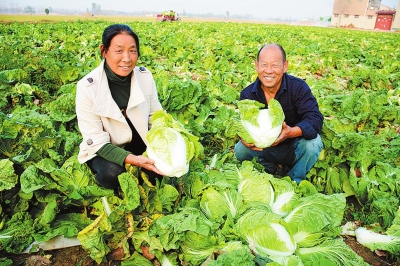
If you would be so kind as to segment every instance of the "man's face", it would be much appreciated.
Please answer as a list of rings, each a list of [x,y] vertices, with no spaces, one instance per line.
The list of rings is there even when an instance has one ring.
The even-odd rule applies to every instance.
[[[138,58],[138,53],[136,44],[135,40],[131,35],[125,34],[119,34],[115,36],[111,41],[109,49],[106,51],[101,47],[103,55],[107,63],[110,68],[115,74],[123,77],[128,76],[136,65]]]
[[[260,53],[258,61],[255,62],[257,73],[258,71],[258,77],[262,84],[261,89],[276,93],[279,89],[282,81],[283,74],[287,71],[288,63],[287,61],[284,61],[282,53],[278,46],[273,45],[269,45],[264,47]]]

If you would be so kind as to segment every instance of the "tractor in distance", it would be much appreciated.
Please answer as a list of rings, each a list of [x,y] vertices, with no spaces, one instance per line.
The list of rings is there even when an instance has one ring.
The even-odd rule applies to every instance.
[[[165,11],[160,14],[157,15],[157,20],[162,22],[169,21],[180,21],[180,19],[179,14],[172,10],[167,10],[169,11]]]

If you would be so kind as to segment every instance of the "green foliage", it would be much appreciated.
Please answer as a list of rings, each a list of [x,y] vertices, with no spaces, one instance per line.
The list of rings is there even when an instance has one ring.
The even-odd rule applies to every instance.
[[[0,237],[0,244],[1,250],[12,253],[21,252],[31,244],[33,240],[34,227],[33,226],[33,220],[28,212],[17,212],[7,221],[3,229],[0,233],[3,237]],[[11,236],[9,237],[4,237],[5,236]]]
[[[7,190],[9,190],[16,186],[18,182],[18,177],[15,173],[14,171],[13,164],[9,159],[4,159],[0,160],[0,174],[1,178],[0,185],[0,191]]]
[[[73,84],[66,85],[62,85],[54,96],[54,99],[43,104],[42,107],[43,112],[49,115],[52,120],[59,122],[68,122],[75,119],[76,115],[75,110],[76,86]]]
[[[228,253],[225,253],[219,256],[216,260],[212,261],[207,265],[211,266],[216,266],[233,265],[254,266],[253,257],[254,257],[250,252],[243,248],[244,249],[238,249]]]
[[[190,173],[179,181],[170,178],[152,185],[138,169],[129,168],[129,174],[119,177],[124,189],[115,193],[98,187],[90,174],[75,161],[81,137],[77,129],[74,103],[76,82],[101,62],[99,48],[102,30],[111,23],[102,20],[52,23],[4,23],[0,25],[0,162],[3,180],[0,185],[0,236],[13,236],[0,239],[1,251],[19,252],[35,239],[45,241],[56,235],[76,236],[80,232],[83,245],[97,262],[102,261],[109,250],[120,245],[128,253],[127,235],[134,229],[135,250],[130,260],[146,265],[139,246],[148,245],[157,258],[177,264],[178,258],[192,258],[200,251],[200,256],[224,249],[225,244],[240,238],[234,225],[235,219],[243,210],[232,190],[246,177],[259,175],[258,165],[239,164],[231,151],[238,140],[237,131],[232,123],[241,90],[257,77],[253,64],[259,49],[264,43],[277,42],[285,48],[290,62],[288,72],[307,80],[325,118],[322,135],[324,150],[305,181],[290,190],[284,190],[283,184],[268,178],[270,191],[294,193],[303,199],[321,193],[329,195],[337,193],[355,197],[361,205],[362,212],[354,213],[354,218],[369,224],[377,224],[390,232],[398,232],[396,225],[400,195],[399,181],[400,149],[400,66],[398,58],[399,34],[310,27],[306,28],[283,25],[265,25],[246,23],[156,23],[134,22],[128,24],[140,35],[142,53],[138,63],[150,69],[154,75],[161,102],[165,110],[204,146],[204,156],[191,164]],[[306,262],[311,261],[326,265],[347,263],[357,265],[363,264],[341,241],[330,240],[321,243],[317,249],[305,248],[295,253]],[[246,264],[251,258],[241,249],[220,256],[214,263]],[[211,185],[220,197],[209,197],[221,200],[221,212],[215,212],[216,203],[206,199]],[[104,215],[103,196],[107,199],[111,212],[109,216]],[[202,247],[187,244],[189,237],[204,242]],[[267,203],[284,204],[268,192]],[[257,256],[253,259],[260,264],[271,262],[270,258]],[[129,213],[136,208],[134,226],[129,226]],[[211,216],[200,212],[208,203]],[[296,265],[300,262],[293,256],[287,260]],[[249,189],[245,199],[256,198]],[[289,204],[282,208],[274,208],[277,212],[291,208]],[[186,256],[180,248],[183,242],[186,247]],[[332,255],[332,247],[342,255]],[[318,226],[322,227],[326,220],[322,218]],[[33,210],[36,215],[32,216],[27,210]],[[335,216],[333,225],[340,219]],[[329,234],[337,233],[333,228]]]

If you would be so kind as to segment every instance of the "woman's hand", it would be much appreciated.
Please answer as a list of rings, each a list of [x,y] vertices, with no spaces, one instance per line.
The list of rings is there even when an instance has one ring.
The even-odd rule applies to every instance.
[[[138,155],[138,156],[131,154],[130,154],[126,157],[125,162],[126,163],[138,166],[154,172],[160,175],[164,176],[164,174],[157,169],[154,164],[155,163],[154,160],[142,155]]]

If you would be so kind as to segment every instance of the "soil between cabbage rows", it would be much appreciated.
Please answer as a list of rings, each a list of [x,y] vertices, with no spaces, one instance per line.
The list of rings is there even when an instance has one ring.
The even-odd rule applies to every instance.
[[[30,254],[12,254],[7,256],[14,261],[13,265],[28,266],[48,266],[46,265],[58,266],[121,266],[121,261],[117,259],[123,256],[119,253],[114,251],[108,254],[108,262],[104,262],[98,265],[80,245],[72,247],[46,251],[42,251]],[[364,261],[373,266],[400,266],[400,262],[395,261],[388,253],[382,252],[373,252],[368,249],[357,242],[356,238],[352,236],[342,236],[346,244],[350,247],[360,256],[364,258]],[[347,206],[353,206],[352,211],[360,211],[360,207],[355,197],[347,197]],[[351,221],[353,214],[349,209],[344,216],[344,221]],[[162,265],[155,259],[152,261],[154,266],[158,266]]]
[[[72,247],[49,251],[45,251],[29,254],[10,255],[9,258],[13,260],[13,265],[38,266],[45,266],[49,265],[56,266],[70,266],[74,265],[85,266],[98,266],[98,264],[90,258],[89,254],[80,246]],[[364,258],[365,262],[373,266],[400,266],[399,262],[391,261],[388,256],[380,256],[366,248],[357,242],[355,238],[347,235],[344,240],[357,254]],[[110,261],[101,263],[100,266],[120,266],[122,261],[116,260],[110,260]],[[154,259],[153,264],[157,266],[161,264]]]

